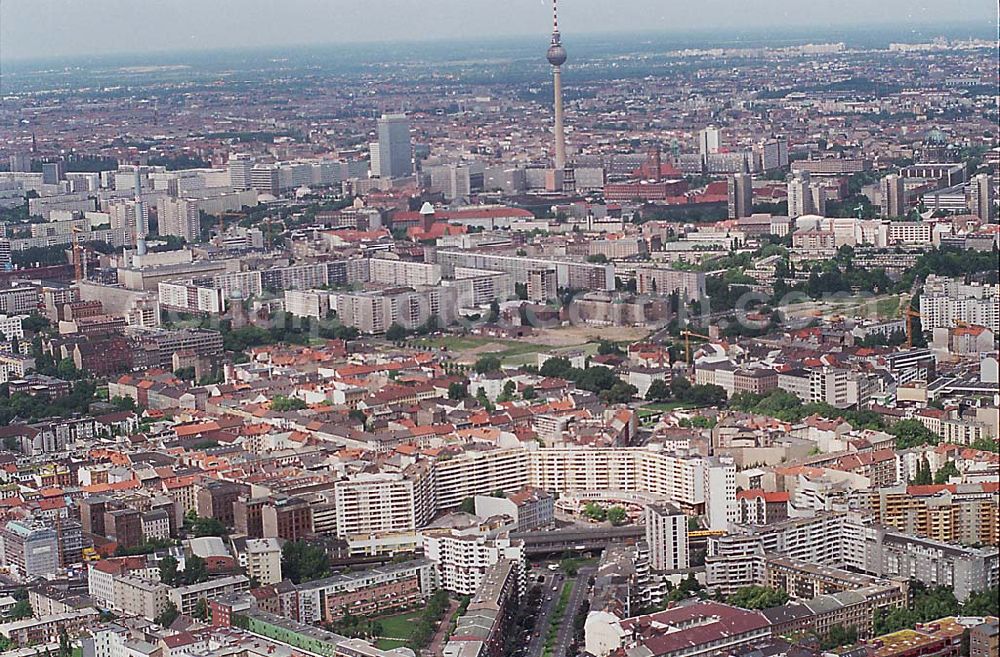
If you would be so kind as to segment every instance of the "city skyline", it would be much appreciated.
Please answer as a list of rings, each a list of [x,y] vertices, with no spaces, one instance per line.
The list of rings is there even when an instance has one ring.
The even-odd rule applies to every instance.
[[[550,4],[536,0],[516,0],[502,9],[479,8],[472,17],[458,10],[457,0],[435,0],[420,5],[420,11],[411,10],[412,3],[396,0],[369,7],[317,5],[316,0],[293,0],[282,13],[266,12],[266,2],[241,3],[237,12],[232,2],[195,3],[185,0],[162,5],[136,5],[118,0],[106,0],[80,5],[52,0],[34,3],[10,0],[0,5],[0,58],[7,61],[92,56],[240,49],[251,43],[257,48],[339,45],[391,42],[429,42],[445,40],[496,39],[543,35]],[[694,7],[669,6],[650,0],[630,0],[613,12],[602,11],[599,0],[577,0],[562,9],[564,23],[576,37],[612,33],[669,34],[707,30],[749,30],[863,26],[910,27],[915,33],[934,26],[991,24],[996,18],[996,5],[980,0],[961,0],[944,8],[929,3],[916,5],[898,0],[874,4],[853,0],[839,3],[825,2],[802,14],[790,0],[758,0],[733,6],[723,0],[712,0]],[[202,20],[187,20],[197,10]],[[95,34],[115,37],[95,39]],[[229,28],[220,32],[219,24]]]

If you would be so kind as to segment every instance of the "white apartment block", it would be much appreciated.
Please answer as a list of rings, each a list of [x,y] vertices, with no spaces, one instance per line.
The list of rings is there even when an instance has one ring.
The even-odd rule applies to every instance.
[[[133,200],[118,199],[108,203],[106,211],[110,216],[111,229],[124,232],[125,245],[134,245],[138,237],[149,235],[149,214],[147,204],[143,202],[137,202]]]
[[[685,301],[702,299],[705,295],[705,272],[684,271],[662,268],[643,267],[636,270],[637,282],[637,292],[641,294],[654,294],[667,295],[675,291],[679,293],[681,299]]]
[[[395,288],[373,292],[339,293],[332,296],[331,301],[340,321],[347,326],[353,326],[366,333],[384,333],[393,323],[412,330],[427,322],[433,316],[442,327],[454,322],[456,307],[456,292],[454,288],[444,287],[430,287],[417,290],[406,288]]]
[[[205,581],[201,583],[168,589],[167,599],[183,614],[192,615],[195,611],[200,600],[207,600],[218,597],[249,590],[249,579],[242,575],[234,575]]]
[[[226,307],[226,298],[223,291],[212,287],[199,286],[191,282],[176,281],[158,283],[158,298],[161,307],[168,309],[175,309],[183,312],[217,314],[225,313]]]
[[[444,280],[441,284],[456,289],[456,298],[459,308],[478,308],[489,304],[494,301],[502,302],[514,296],[514,285],[511,275],[505,272],[500,272],[462,267],[454,267],[454,280]]]
[[[126,616],[137,616],[152,620],[161,614],[167,608],[169,587],[160,583],[132,576],[120,576],[113,579],[113,597],[111,601],[111,609]]]
[[[200,221],[200,210],[198,201],[192,199],[161,197],[157,199],[158,230],[160,235],[171,235],[182,238],[189,242],[199,242],[201,232]]]
[[[318,319],[325,318],[330,310],[330,293],[319,290],[284,290],[285,312],[297,317],[310,317]]]
[[[479,536],[460,535],[448,529],[423,532],[420,536],[425,558],[434,563],[439,587],[460,595],[473,595],[481,584],[486,570],[502,559],[510,559],[521,565],[524,560],[524,543],[504,537],[490,538]]]
[[[0,313],[0,333],[2,333],[4,339],[8,341],[16,339],[18,340],[23,339],[24,335],[22,321],[26,317],[21,315],[15,315],[11,316]]]
[[[506,272],[511,275],[515,283],[528,283],[529,271],[541,269],[552,269],[556,271],[558,287],[566,288],[596,290],[615,290],[615,271],[613,265],[510,255],[454,250],[439,249],[436,254],[437,261],[442,267],[442,275],[453,276],[453,272],[456,267],[463,267]]]
[[[657,571],[674,571],[688,568],[690,564],[688,546],[688,517],[675,507],[657,504],[644,507],[645,537],[650,553],[650,566]]]
[[[419,467],[405,473],[360,473],[335,484],[336,533],[347,541],[352,550],[367,553],[393,552],[407,545],[416,543],[416,530],[429,522],[436,509],[433,482],[428,470]]]
[[[369,264],[370,270],[369,276],[371,282],[384,284],[414,287],[427,286],[435,286],[441,283],[441,265],[393,259],[384,257],[372,257]]]
[[[739,518],[739,509],[736,498],[736,465],[733,459],[725,457],[714,457],[705,461],[704,474],[705,513],[710,530],[728,531],[731,524],[737,522]]]
[[[958,280],[929,274],[920,297],[921,326],[925,331],[943,327],[948,328],[954,327],[957,321],[985,327],[996,333],[1000,332],[1000,286],[995,285],[965,284]]]
[[[282,580],[281,554],[281,546],[276,538],[263,538],[261,539],[247,539],[246,544],[245,565],[248,576],[263,585],[276,584]]]

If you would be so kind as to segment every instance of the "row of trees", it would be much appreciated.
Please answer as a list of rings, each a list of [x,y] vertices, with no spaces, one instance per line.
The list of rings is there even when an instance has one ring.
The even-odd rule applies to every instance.
[[[608,403],[626,403],[632,400],[637,393],[636,387],[621,381],[612,369],[602,366],[593,366],[585,368],[579,368],[573,367],[569,360],[563,357],[555,357],[547,359],[539,370],[541,376],[565,379],[573,382],[578,388],[599,394],[602,400]]]
[[[919,582],[911,581],[910,585],[911,595],[911,603],[908,607],[898,608],[888,612],[884,611],[876,614],[874,621],[874,629],[876,636],[911,627],[918,623],[956,615],[973,616],[996,616],[1000,610],[1000,590],[996,587],[972,594],[964,603],[959,603],[954,594],[953,588],[944,586],[929,588]]]

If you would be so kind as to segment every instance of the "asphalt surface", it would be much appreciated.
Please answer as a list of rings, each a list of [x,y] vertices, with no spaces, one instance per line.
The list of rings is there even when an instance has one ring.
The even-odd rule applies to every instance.
[[[556,642],[553,651],[553,657],[576,657],[568,653],[570,646],[573,642],[574,620],[583,602],[589,597],[589,579],[596,571],[596,567],[591,566],[578,569],[578,574],[574,581],[568,604],[561,620]]]
[[[561,572],[547,572],[542,595],[541,602],[532,633],[532,637],[525,653],[526,657],[541,657],[544,646],[545,638],[548,633],[549,625],[552,614],[558,602],[559,596],[565,577]],[[553,586],[557,586],[557,591],[552,591]]]

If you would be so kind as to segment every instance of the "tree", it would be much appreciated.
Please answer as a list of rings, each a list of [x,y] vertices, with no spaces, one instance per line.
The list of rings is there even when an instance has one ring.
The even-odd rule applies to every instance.
[[[24,598],[17,601],[10,611],[10,618],[13,620],[19,620],[32,617],[34,616],[34,611],[28,599]]]
[[[58,363],[56,373],[58,377],[67,380],[74,380],[83,377],[83,372],[77,368],[73,359],[68,357],[63,359]]]
[[[468,497],[463,499],[460,506],[460,510],[464,513],[471,514],[475,514],[475,501],[473,497]]]
[[[388,329],[385,334],[386,339],[393,342],[398,342],[404,340],[407,336],[407,330],[402,326],[394,322]]]
[[[537,394],[534,386],[526,385],[522,392],[522,398],[525,400],[531,400],[536,398]]]
[[[619,526],[625,523],[628,518],[626,510],[619,506],[608,508],[607,515],[607,520],[614,526]]]
[[[169,554],[160,561],[159,568],[160,581],[165,584],[173,586],[178,580],[178,560]]]
[[[675,398],[683,400],[692,386],[690,382],[685,378],[681,377],[674,378],[670,386],[672,395]]]
[[[598,355],[622,355],[623,353],[622,349],[617,345],[619,344],[610,341],[600,340],[598,347]]]
[[[608,259],[606,255],[602,253],[598,253],[587,256],[586,261],[590,263],[604,264],[608,262]]]
[[[495,406],[493,404],[486,395],[485,389],[479,388],[476,395],[476,399],[479,404],[489,412],[491,413],[495,410]]]
[[[499,371],[501,367],[501,360],[496,356],[488,355],[482,357],[477,360],[474,366],[475,371],[480,374],[484,374],[495,371]]]
[[[853,627],[847,628],[839,624],[831,627],[830,631],[821,639],[820,644],[821,649],[828,650],[837,647],[851,645],[857,642],[858,638],[857,629]]]
[[[497,400],[499,403],[510,402],[515,398],[516,388],[516,383],[512,380],[508,380],[504,385],[501,393]]]
[[[303,410],[309,406],[301,399],[296,397],[289,397],[282,395],[276,395],[272,398],[270,407],[272,411],[281,412]]]
[[[206,620],[209,615],[209,607],[206,598],[200,598],[197,602],[192,616],[200,620]]]
[[[646,400],[654,402],[664,402],[670,399],[671,395],[671,389],[664,379],[656,379],[651,382],[646,394]]]
[[[976,450],[987,451],[997,453],[1000,449],[1000,445],[997,440],[986,437],[981,437],[972,442],[971,447]]]
[[[329,558],[325,550],[320,546],[301,541],[289,541],[282,547],[282,571],[285,576],[296,584],[329,576],[330,572]]]
[[[564,357],[552,357],[545,360],[539,370],[539,374],[544,377],[565,378],[569,378],[569,374],[574,369],[568,359]]]
[[[154,622],[158,625],[165,628],[171,626],[180,614],[176,606],[173,602],[167,602],[167,605],[163,612],[154,619]]]
[[[929,463],[926,456],[922,456],[918,462],[917,467],[917,471],[910,483],[913,485],[928,485],[932,483],[933,479]]]
[[[610,404],[624,404],[630,402],[639,390],[633,385],[620,381],[616,381],[610,388],[605,390],[600,393],[602,400]]]
[[[204,517],[198,516],[196,512],[192,512],[185,517],[185,529],[190,533],[196,537],[219,536],[225,536],[227,533],[227,529],[223,523],[216,518]]]
[[[448,385],[448,398],[451,400],[460,400],[465,399],[468,395],[466,387],[463,382],[454,382]]]
[[[939,469],[937,471],[934,476],[934,484],[943,484],[947,483],[951,477],[956,477],[961,475],[953,461],[948,461]]]
[[[110,403],[119,411],[135,411],[137,407],[134,398],[127,396],[124,397],[120,396],[111,397]]]
[[[896,437],[896,448],[900,450],[907,449],[923,445],[937,445],[940,441],[940,437],[929,429],[917,419],[906,419],[898,422],[893,426],[890,432]]]
[[[206,562],[203,558],[197,555],[191,555],[185,562],[185,567],[180,576],[183,583],[186,585],[196,584],[208,581],[209,575]]]
[[[728,604],[748,609],[763,609],[780,606],[788,602],[789,596],[786,591],[760,586],[747,586],[739,589],[726,600]]]
[[[592,502],[588,502],[584,508],[584,515],[591,519],[602,523],[607,517],[607,512],[602,505]]]
[[[74,651],[72,642],[65,627],[60,627],[58,633],[59,640],[58,657],[72,657]]]

